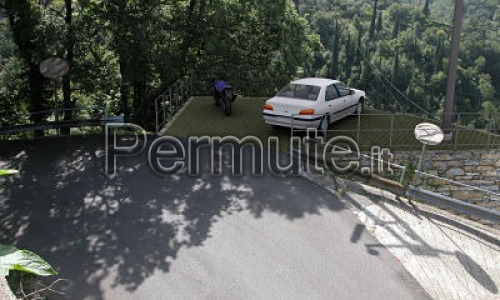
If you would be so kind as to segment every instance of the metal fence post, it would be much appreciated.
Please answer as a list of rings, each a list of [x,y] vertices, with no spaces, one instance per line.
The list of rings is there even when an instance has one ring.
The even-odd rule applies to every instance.
[[[184,77],[183,82],[181,89],[181,104],[184,104],[184,102],[186,98],[187,92],[189,88],[188,85],[188,81],[186,77],[185,79]]]
[[[180,101],[181,105],[183,105],[185,101],[187,93],[189,88],[187,79],[183,79],[182,89]]]
[[[458,115],[455,126],[455,137],[454,150],[456,151],[457,149],[459,133],[459,124],[461,115],[459,112]]]
[[[159,118],[158,103],[157,99],[159,98],[155,99],[155,112],[156,128],[156,134],[159,135]]]
[[[189,88],[189,82],[188,78],[184,78],[183,83],[183,87],[182,100],[183,105],[188,94]]]
[[[189,96],[192,97],[190,96],[194,96],[193,81],[193,72],[190,72],[190,78],[189,76],[190,84],[190,92]]]
[[[391,115],[391,119],[390,136],[390,144],[389,142],[390,146],[388,147],[392,148],[393,138],[394,122],[394,113],[393,111]]]
[[[176,112],[179,110],[181,105],[182,105],[184,89],[184,80],[181,80],[180,84],[179,85],[179,91],[177,99],[178,99],[178,106]]]
[[[163,93],[161,97],[162,101],[162,105],[163,117],[163,124],[166,124],[167,123],[166,108],[167,101],[166,99],[166,95],[164,94]]]
[[[184,103],[186,103],[188,100],[190,96],[191,85],[190,81],[190,77],[187,77],[185,81],[186,83],[186,87]]]
[[[418,165],[416,170],[415,171],[415,175],[413,184],[415,185],[413,186],[418,186],[420,182],[421,170],[422,166],[422,162],[423,162],[426,150],[426,146],[425,142],[422,146],[422,150]]]
[[[182,80],[179,84],[179,91],[177,93],[177,101],[174,103],[178,104],[175,106],[175,112],[176,114],[179,110],[180,105],[181,107],[182,101],[182,87],[183,83]]]
[[[492,118],[493,118],[492,114],[490,111],[489,125],[488,132],[487,147],[488,151],[490,149],[491,141],[492,122]]]
[[[172,114],[172,109],[174,110],[173,113],[175,114],[177,111],[177,98],[175,96],[175,92],[176,94],[177,90],[175,87],[171,89],[170,100],[170,117]]]
[[[55,118],[55,121],[58,122],[59,122],[60,118],[59,113],[60,115],[59,106],[54,110],[53,110]],[[60,128],[56,128],[55,131],[56,131],[56,135],[60,136]]]
[[[361,117],[360,119],[361,114],[360,110],[358,110],[358,114],[356,115],[358,115],[357,130],[357,142],[359,147],[360,141],[360,133],[361,127],[360,129],[361,123]]]

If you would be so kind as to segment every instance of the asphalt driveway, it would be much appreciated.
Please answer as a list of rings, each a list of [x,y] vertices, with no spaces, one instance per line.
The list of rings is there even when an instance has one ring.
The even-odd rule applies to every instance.
[[[228,175],[214,176],[203,170],[201,176],[191,177],[184,174],[162,177],[155,175],[148,166],[145,154],[119,162],[118,175],[109,177],[104,174],[104,137],[51,139],[28,142],[0,142],[0,166],[20,169],[21,175],[0,179],[0,240],[36,251],[50,262],[68,282],[59,286],[69,299],[428,299],[427,294],[395,258],[384,248],[375,255],[369,253],[364,245],[378,243],[368,234],[360,234],[358,220],[341,202],[321,187],[298,177],[280,177],[267,173],[261,177],[246,175],[238,177]],[[207,162],[208,155],[203,153],[201,161]],[[352,243],[352,235],[361,236]]]

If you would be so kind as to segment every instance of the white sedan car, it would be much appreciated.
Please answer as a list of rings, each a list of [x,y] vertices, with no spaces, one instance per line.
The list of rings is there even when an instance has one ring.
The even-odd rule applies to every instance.
[[[295,129],[300,129],[317,128],[323,131],[326,130],[331,123],[354,113],[360,113],[363,107],[366,95],[364,91],[349,88],[340,81],[322,78],[306,78],[292,82],[282,89],[277,95],[266,102],[263,112],[263,116],[266,123],[278,127],[292,127]]]

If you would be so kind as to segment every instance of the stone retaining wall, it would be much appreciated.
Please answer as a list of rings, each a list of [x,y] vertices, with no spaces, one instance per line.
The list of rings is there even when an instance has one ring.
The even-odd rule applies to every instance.
[[[426,152],[425,159],[423,163],[423,171],[430,174],[435,175],[463,183],[500,194],[500,150],[478,151],[431,151]],[[463,200],[476,204],[500,210],[500,196],[490,195],[483,192],[475,191],[438,180],[435,179],[424,181],[426,189],[432,190],[444,195],[450,196],[456,199]],[[394,153],[393,161],[399,164],[407,166],[411,165],[416,166],[421,153],[420,151],[399,151]]]

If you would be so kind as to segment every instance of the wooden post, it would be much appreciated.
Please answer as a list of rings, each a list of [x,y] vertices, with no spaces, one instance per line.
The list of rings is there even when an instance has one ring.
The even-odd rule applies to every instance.
[[[447,135],[450,133],[451,129],[453,114],[455,103],[455,97],[456,77],[459,53],[460,41],[460,37],[462,21],[464,13],[464,0],[455,0],[455,10],[453,30],[449,58],[449,66],[448,71],[445,102],[443,116],[443,129]]]

